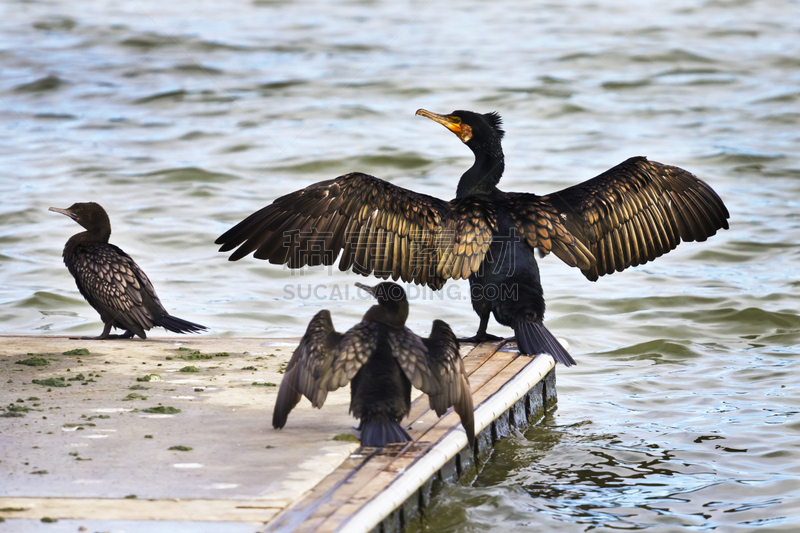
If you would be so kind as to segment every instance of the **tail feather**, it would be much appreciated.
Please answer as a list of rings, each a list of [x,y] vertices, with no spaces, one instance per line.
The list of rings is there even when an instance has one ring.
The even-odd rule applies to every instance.
[[[407,442],[412,440],[406,431],[397,421],[392,419],[385,415],[379,415],[368,419],[364,417],[361,421],[361,442],[362,446],[377,447],[383,446],[389,443],[403,442]]]
[[[571,366],[577,364],[567,351],[539,320],[522,320],[516,323],[515,331],[517,343],[520,353],[528,355],[536,355],[540,353],[547,353],[553,356],[555,360],[566,366]]]
[[[202,325],[198,324],[167,314],[160,317],[154,320],[154,325],[162,327],[174,333],[181,333],[198,332],[207,330],[208,328]]]

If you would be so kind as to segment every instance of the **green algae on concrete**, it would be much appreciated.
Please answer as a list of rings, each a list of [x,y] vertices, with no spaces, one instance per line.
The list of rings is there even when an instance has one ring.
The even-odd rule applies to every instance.
[[[194,366],[187,366],[182,368],[178,371],[183,372],[200,372],[200,369]]]
[[[131,393],[126,396],[126,397],[121,400],[124,401],[129,401],[137,399],[143,400],[147,400],[148,397],[137,393]]]
[[[27,359],[16,361],[16,364],[19,364],[23,365],[36,367],[37,366],[47,366],[50,364],[48,360],[42,357],[32,357]]]
[[[186,355],[179,356],[180,359],[187,360],[206,360],[213,359],[215,355],[209,354],[203,354],[198,351],[196,351]]]
[[[159,406],[142,409],[141,411],[146,413],[159,414],[174,414],[182,412],[180,409],[169,406],[163,406],[159,405]]]
[[[12,403],[7,406],[3,408],[6,412],[0,415],[0,417],[7,418],[14,418],[25,417],[25,413],[31,411],[40,411],[42,410],[33,409],[26,406],[16,405]]]
[[[161,381],[161,376],[157,374],[147,374],[147,375],[140,377],[136,378],[138,383],[139,382],[152,382]]]
[[[187,360],[209,360],[218,357],[228,357],[231,355],[227,352],[218,352],[213,354],[203,353],[198,350],[193,350],[184,347],[180,347],[176,349],[179,353],[176,358]],[[167,356],[166,360],[171,360],[174,358]]]
[[[32,380],[32,383],[44,386],[53,387],[68,387],[72,385],[67,383],[66,383],[64,377],[52,377],[50,378],[37,380],[37,379]]]
[[[177,446],[172,446],[168,448],[168,450],[181,451],[190,451],[194,449],[191,447],[180,445],[175,445]]]
[[[9,413],[24,413],[32,411],[42,411],[42,409],[34,409],[30,407],[22,405],[17,405],[12,403],[7,406],[3,408]],[[21,416],[25,416],[20,414],[21,415],[11,415],[6,417]]]
[[[63,352],[62,355],[69,356],[91,355],[88,349],[84,348],[78,348],[80,349],[75,349]]]
[[[330,440],[337,441],[356,442],[360,442],[358,438],[354,435],[349,433],[343,433],[335,436]]]

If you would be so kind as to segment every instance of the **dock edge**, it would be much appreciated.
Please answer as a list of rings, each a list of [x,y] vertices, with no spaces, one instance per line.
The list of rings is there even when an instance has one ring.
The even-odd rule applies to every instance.
[[[519,373],[494,394],[479,405],[475,412],[476,437],[473,449],[469,449],[466,435],[461,427],[446,434],[424,455],[417,460],[386,488],[366,503],[336,530],[351,533],[401,533],[423,514],[432,497],[443,484],[457,483],[477,463],[487,458],[496,442],[509,435],[512,428],[521,429],[542,417],[547,409],[555,405],[557,401],[555,362],[548,354],[541,354],[528,363]]]

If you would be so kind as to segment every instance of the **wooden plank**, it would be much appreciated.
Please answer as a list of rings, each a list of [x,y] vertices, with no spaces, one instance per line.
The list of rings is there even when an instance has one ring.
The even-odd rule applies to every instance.
[[[381,491],[386,489],[404,470],[433,447],[437,441],[460,423],[460,418],[452,410],[442,418],[437,417],[433,411],[429,410],[416,422],[423,422],[408,433],[420,444],[425,444],[398,456],[383,471],[373,476],[333,514],[317,528],[320,533],[337,530],[349,517]],[[506,351],[497,352],[472,375],[471,382],[474,378],[473,400],[476,407],[500,389],[512,377],[530,362],[530,358]]]
[[[424,499],[423,491],[428,487],[431,479],[450,479],[459,457],[464,461],[469,459],[462,450],[467,443],[464,433],[450,431],[427,453],[405,469],[386,490],[381,491],[353,514],[336,530],[351,533],[373,533],[379,525],[382,530],[393,533],[418,517],[421,511],[418,506]],[[541,397],[544,393],[543,380],[552,375],[555,362],[551,356],[539,356],[530,361],[517,373],[511,375],[498,393],[491,396],[476,409],[476,427],[485,428],[480,435],[494,434],[495,424],[501,424],[513,406],[533,391]]]
[[[269,524],[267,531],[287,530],[299,533],[316,531],[319,524],[361,487],[354,481],[352,473],[363,472],[363,476],[372,477],[387,467],[394,458],[391,445],[381,450],[377,450],[370,454],[365,454],[366,458],[355,455],[344,463],[304,497],[301,501],[282,512],[276,519]]]
[[[477,393],[499,372],[516,358],[518,354],[505,351],[498,351],[493,354],[491,358],[479,367],[470,377],[470,386],[472,393],[474,406],[477,407],[484,397]],[[416,440],[422,440],[424,434],[440,420],[434,411],[428,410],[417,419],[412,426],[409,435]],[[461,420],[455,415],[457,420],[456,424]],[[452,407],[449,413],[454,414]],[[430,442],[428,438],[424,438],[424,440]]]
[[[275,522],[277,528],[286,523],[295,523],[298,515],[305,515],[305,522],[293,531],[314,531],[322,522],[362,488],[367,483],[388,467],[395,458],[403,454],[408,446],[403,446],[400,450],[385,446],[384,451],[370,457],[358,466],[348,462],[331,474],[332,480],[322,481],[332,488],[324,492],[325,503],[314,505],[323,492],[314,490],[296,504],[282,513]],[[503,341],[479,344],[464,357],[465,367],[468,373],[473,373],[484,365],[504,345]],[[439,417],[429,408],[427,396],[423,395],[412,404],[412,410],[405,424],[413,424],[422,416],[430,413],[424,423],[409,432],[413,438],[418,429],[424,432],[422,426],[429,428]],[[472,376],[470,380],[473,391],[480,387],[485,381],[485,377],[479,376],[474,384]],[[273,529],[272,523],[268,531]]]
[[[504,341],[481,343],[471,350],[464,358],[464,363],[467,373],[470,377],[470,385],[472,390],[476,390],[471,375],[478,369],[488,360],[504,345]],[[411,425],[429,409],[429,405],[427,395],[421,394],[413,401],[409,414],[404,421],[405,426]]]

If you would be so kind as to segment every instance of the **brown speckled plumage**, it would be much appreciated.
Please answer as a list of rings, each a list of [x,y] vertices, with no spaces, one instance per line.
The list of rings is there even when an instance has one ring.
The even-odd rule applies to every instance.
[[[100,315],[104,325],[104,331],[98,338],[131,338],[134,334],[144,339],[148,330],[157,325],[177,333],[204,331],[205,327],[170,315],[163,307],[148,277],[129,255],[115,245],[108,243],[111,231],[109,219],[104,209],[96,203],[77,203],[66,209],[54,208],[49,210],[69,216],[88,230],[77,234],[68,240],[63,252],[64,262],[72,275],[81,294]],[[109,335],[112,326],[125,330],[119,337]]]

